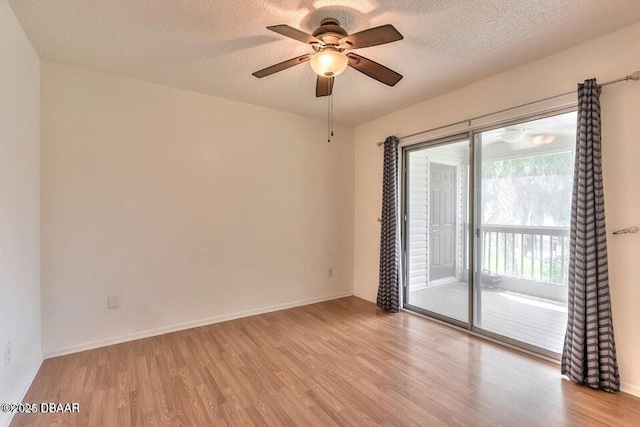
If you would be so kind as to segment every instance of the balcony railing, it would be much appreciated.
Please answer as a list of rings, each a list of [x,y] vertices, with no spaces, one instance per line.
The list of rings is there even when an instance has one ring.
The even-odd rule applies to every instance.
[[[484,273],[499,275],[563,285],[567,285],[569,257],[569,228],[549,227],[506,226],[483,225],[481,229],[483,250],[481,264]]]

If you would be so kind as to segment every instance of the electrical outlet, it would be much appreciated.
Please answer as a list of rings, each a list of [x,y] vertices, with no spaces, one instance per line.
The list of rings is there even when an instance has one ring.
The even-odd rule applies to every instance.
[[[117,309],[120,307],[118,295],[112,295],[108,296],[108,309]]]
[[[11,350],[11,342],[8,342],[5,347],[4,360],[5,358],[5,367],[7,367],[10,365],[12,357]]]
[[[328,271],[328,277],[332,277],[334,276],[334,272],[333,268],[329,268]]]

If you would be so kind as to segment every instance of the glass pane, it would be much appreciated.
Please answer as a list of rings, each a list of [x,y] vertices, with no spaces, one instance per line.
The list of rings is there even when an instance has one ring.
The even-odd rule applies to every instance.
[[[407,260],[407,282],[406,303],[429,312],[467,323],[469,291],[468,274],[468,198],[469,140],[464,140],[441,145],[409,151],[407,155],[406,207],[407,219],[406,236]]]
[[[577,114],[573,112],[476,134],[475,144],[476,165],[476,223],[479,230],[476,251],[475,311],[474,326],[557,353],[562,351],[567,315],[567,281],[569,254],[569,233]]]

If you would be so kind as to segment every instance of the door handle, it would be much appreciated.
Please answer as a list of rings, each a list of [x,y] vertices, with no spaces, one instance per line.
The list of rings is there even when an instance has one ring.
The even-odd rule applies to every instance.
[[[430,233],[434,233],[436,231],[432,228],[430,228],[429,231]]]

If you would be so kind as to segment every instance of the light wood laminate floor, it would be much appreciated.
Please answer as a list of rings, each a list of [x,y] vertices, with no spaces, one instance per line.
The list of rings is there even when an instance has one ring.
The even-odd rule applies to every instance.
[[[558,366],[491,343],[409,313],[389,314],[380,311],[372,303],[353,297],[336,300],[207,326],[45,360],[24,402],[80,402],[80,414],[32,415],[21,414],[14,417],[13,426],[85,426],[171,425],[175,426],[274,425],[320,426],[349,425],[436,426],[443,425],[474,426],[640,425],[640,399],[624,394],[610,394],[589,389],[561,379]]]

